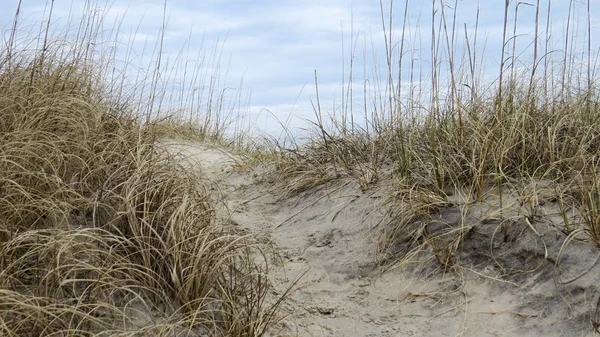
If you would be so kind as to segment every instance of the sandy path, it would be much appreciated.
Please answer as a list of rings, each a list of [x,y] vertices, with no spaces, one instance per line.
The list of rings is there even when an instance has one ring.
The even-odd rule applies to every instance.
[[[241,226],[269,236],[279,249],[285,261],[271,276],[279,293],[303,274],[283,308],[290,315],[281,322],[279,331],[273,331],[272,336],[562,336],[593,336],[592,319],[598,295],[599,265],[575,282],[557,285],[554,263],[563,240],[551,229],[553,216],[537,225],[538,235],[525,236],[519,241],[503,247],[496,262],[492,262],[477,244],[466,244],[464,263],[455,272],[446,274],[433,270],[428,274],[413,275],[404,267],[382,273],[376,268],[374,252],[380,227],[388,218],[382,203],[386,189],[382,185],[364,193],[351,181],[339,181],[285,200],[277,200],[264,185],[254,183],[251,172],[239,172],[233,168],[239,158],[219,148],[200,144],[169,144],[170,149],[181,152],[204,170],[220,191],[224,213]],[[592,265],[597,254],[596,247],[571,245],[562,258],[573,262],[562,266],[563,279],[567,279]],[[476,242],[488,242],[494,229],[482,223],[474,235],[482,236]],[[507,274],[507,264],[521,268],[509,277],[498,277]]]

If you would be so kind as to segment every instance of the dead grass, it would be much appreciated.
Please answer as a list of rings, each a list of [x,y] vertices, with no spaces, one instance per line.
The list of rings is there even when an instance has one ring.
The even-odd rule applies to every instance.
[[[186,169],[182,159],[170,155],[156,143],[163,135],[154,124],[144,124],[128,98],[115,96],[114,85],[103,82],[102,69],[93,50],[78,50],[93,43],[68,44],[44,42],[40,49],[23,51],[16,49],[11,36],[8,46],[0,52],[0,266],[0,334],[4,336],[137,336],[162,335],[260,336],[276,319],[277,300],[270,297],[267,275],[271,262],[268,248],[235,225],[217,221],[205,179],[197,172]]]
[[[364,111],[353,110],[352,97],[344,93],[340,110],[322,112],[320,104],[315,104],[314,136],[307,142],[292,140],[273,142],[269,151],[276,154],[269,177],[283,198],[345,176],[354,177],[365,190],[381,181],[394,181],[396,189],[387,203],[392,220],[380,233],[380,261],[395,264],[412,260],[426,252],[446,270],[455,265],[464,239],[478,226],[470,215],[471,206],[484,204],[495,205],[494,221],[503,224],[497,230],[506,237],[511,223],[529,224],[526,228],[533,231],[547,204],[558,210],[564,220],[556,229],[566,234],[584,234],[584,241],[598,244],[599,205],[597,176],[600,153],[600,114],[591,44],[591,27],[588,23],[575,29],[569,22],[564,39],[558,41],[542,27],[549,25],[551,17],[539,17],[549,4],[534,4],[536,35],[527,37],[532,41],[527,50],[517,50],[519,21],[517,16],[520,3],[506,2],[503,43],[498,59],[502,60],[495,82],[484,79],[482,47],[478,45],[478,26],[460,28],[453,11],[460,11],[461,7],[452,9],[443,2],[433,2],[430,42],[434,49],[426,56],[405,49],[411,41],[420,47],[427,37],[411,38],[411,27],[406,26],[409,4],[406,0],[400,42],[392,38],[392,1],[388,9],[381,2],[382,30],[386,43],[387,69],[374,68],[372,78],[381,79],[376,91],[371,92],[372,79],[365,79],[363,93],[373,93],[363,101]],[[449,221],[443,205],[449,205],[460,218]],[[552,49],[552,42],[566,47],[559,51]],[[464,202],[454,205],[457,193]],[[351,75],[345,88],[354,85]],[[422,63],[429,64],[430,69],[423,69]],[[583,2],[581,10],[589,14]]]
[[[96,336],[209,335],[244,336],[263,335],[276,320],[281,298],[271,298],[267,275],[271,266],[270,252],[257,238],[216,217],[211,192],[202,175],[157,145],[158,140],[171,137],[199,140],[209,139],[235,146],[249,146],[230,112],[207,105],[205,119],[182,118],[171,111],[164,111],[156,70],[148,70],[152,92],[130,92],[121,83],[106,83],[110,57],[95,49],[94,34],[72,44],[49,40],[49,25],[35,50],[20,50],[16,37],[17,16],[6,46],[0,53],[0,315],[0,334],[10,336]],[[350,90],[343,93],[341,111],[321,111],[316,73],[317,100],[313,135],[306,141],[271,141],[260,149],[254,146],[251,158],[268,169],[263,178],[285,198],[341,178],[354,178],[364,191],[383,182],[395,186],[386,203],[391,220],[381,228],[377,259],[383,266],[416,264],[451,271],[460,267],[462,251],[483,223],[491,223],[490,256],[498,245],[513,242],[526,233],[538,235],[536,228],[547,209],[555,210],[562,220],[554,229],[563,234],[565,246],[574,241],[600,245],[600,184],[597,177],[600,153],[600,117],[588,25],[583,54],[569,39],[579,32],[567,29],[562,57],[553,57],[549,32],[538,32],[544,21],[536,14],[531,60],[518,60],[516,47],[518,20],[505,17],[498,80],[488,83],[478,75],[486,73],[478,60],[477,27],[465,27],[462,52],[458,52],[459,30],[450,9],[442,2],[433,6],[431,53],[425,61],[432,67],[425,71],[414,64],[422,56],[406,49],[412,38],[406,23],[409,4],[406,0],[401,42],[391,38],[392,14],[386,23],[382,1],[383,34],[386,42],[386,70],[375,67],[373,78],[383,78],[374,93],[364,80],[364,111],[355,111]],[[211,82],[208,101],[222,107],[223,99]],[[92,14],[81,26],[89,33],[95,31]],[[508,1],[504,13],[518,12],[518,4]],[[493,209],[489,214],[473,216],[483,205]],[[409,90],[405,89],[403,69],[411,74]],[[225,130],[234,125],[233,138],[229,140]],[[146,104],[136,103],[131,97],[149,99]],[[195,97],[187,97],[181,103],[195,101]],[[351,75],[346,87],[354,85]]]

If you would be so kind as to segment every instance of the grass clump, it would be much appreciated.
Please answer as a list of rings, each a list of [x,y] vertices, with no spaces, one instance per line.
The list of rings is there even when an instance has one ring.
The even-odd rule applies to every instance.
[[[490,217],[507,239],[511,222],[522,224],[537,235],[540,209],[551,204],[564,220],[556,229],[569,235],[576,231],[582,241],[597,243],[598,198],[597,193],[597,159],[600,155],[600,125],[595,64],[592,59],[590,22],[574,30],[570,22],[561,40],[551,33],[550,3],[530,5],[535,11],[535,31],[525,48],[515,41],[526,39],[518,33],[519,23],[517,15],[520,3],[506,1],[502,45],[483,48],[477,45],[480,13],[477,7],[475,28],[456,21],[461,6],[450,8],[443,2],[434,2],[431,8],[431,38],[413,34],[409,22],[409,1],[405,1],[401,35],[393,39],[393,1],[387,10],[381,1],[383,34],[386,50],[384,70],[376,65],[372,76],[379,80],[375,86],[369,78],[363,81],[362,111],[354,110],[354,96],[345,92],[339,101],[344,102],[327,114],[321,111],[321,103],[315,106],[314,137],[290,149],[274,141],[273,151],[281,156],[272,173],[279,177],[290,177],[279,183],[287,196],[340,177],[355,179],[364,190],[379,181],[394,183],[390,197],[391,221],[381,234],[379,251],[381,261],[396,262],[410,260],[427,250],[444,268],[455,265],[465,238],[483,224],[471,216],[470,209],[482,204],[493,205],[498,211]],[[499,50],[500,68],[492,77],[484,66],[485,49]],[[347,88],[355,86],[351,68]],[[564,46],[564,50],[553,50],[553,43]],[[418,45],[432,46],[425,54]],[[589,5],[581,11],[590,17]],[[546,18],[540,17],[540,11],[549,13]],[[411,40],[416,47],[409,48]]]
[[[254,237],[242,232],[238,227],[217,220],[205,178],[198,172],[186,169],[182,159],[169,154],[159,142],[161,136],[151,124],[145,124],[130,99],[116,93],[113,86],[105,81],[97,52],[89,49],[96,41],[88,40],[72,44],[46,41],[36,50],[18,51],[13,32],[10,40],[0,53],[0,226],[0,333],[4,336],[70,336],[215,335],[239,336],[262,335],[273,321],[276,307],[266,300],[270,285],[265,276],[270,264],[267,254]]]

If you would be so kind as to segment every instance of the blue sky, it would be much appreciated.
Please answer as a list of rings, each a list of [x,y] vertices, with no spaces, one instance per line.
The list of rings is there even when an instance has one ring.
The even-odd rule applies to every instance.
[[[250,107],[246,113],[249,119],[258,123],[258,128],[271,130],[277,128],[273,115],[285,123],[288,116],[292,114],[291,126],[303,125],[300,119],[313,117],[310,99],[315,97],[314,70],[318,70],[320,95],[323,109],[331,111],[340,104],[342,78],[348,79],[348,66],[351,53],[351,33],[357,39],[354,77],[357,92],[361,91],[365,75],[362,68],[365,64],[370,83],[374,82],[372,71],[375,64],[385,69],[385,49],[383,41],[379,0],[254,0],[168,0],[166,13],[168,21],[165,37],[164,59],[174,60],[183,49],[188,54],[184,58],[193,59],[204,51],[210,53],[218,44],[222,49],[221,67],[222,87],[238,87],[241,78],[245,95],[251,93]],[[93,5],[105,14],[105,25],[108,30],[114,21],[119,20],[120,38],[141,59],[150,58],[162,23],[164,2],[153,0],[120,0],[112,2],[98,2]],[[490,74],[497,74],[502,36],[503,0],[459,0],[457,15],[457,49],[461,49],[464,33],[463,24],[467,24],[469,34],[473,34],[476,8],[480,6],[479,49],[485,51],[483,59]],[[421,60],[421,66],[429,67],[431,14],[432,1],[411,0],[409,8],[409,21],[406,38],[413,56]],[[535,8],[522,4],[519,9],[518,48],[525,51],[533,39]],[[30,28],[35,33],[47,4],[40,0],[23,0],[21,19],[24,34]],[[55,6],[52,23],[56,30],[68,23],[69,13],[76,17],[83,9],[85,0],[57,0]],[[553,0],[552,5],[552,26],[554,38],[559,39],[566,22],[569,0]],[[0,27],[5,31],[9,28],[18,0],[3,0],[3,8],[0,12]],[[394,38],[398,42],[401,33],[404,2],[396,0],[394,8]],[[579,31],[584,32],[586,1],[575,1],[574,6],[573,22],[579,22]],[[592,37],[598,31],[600,23],[595,17],[600,11],[600,0],[592,0]],[[452,19],[454,1],[445,1],[447,18]],[[548,0],[541,0],[542,26],[544,26]],[[575,49],[583,50],[585,46],[582,38]],[[389,0],[384,0],[385,11],[389,8]],[[344,61],[346,74],[341,73]],[[182,76],[175,74],[170,76],[176,79]],[[363,59],[364,51],[367,56],[366,64]],[[594,48],[597,52],[597,44],[593,39]]]

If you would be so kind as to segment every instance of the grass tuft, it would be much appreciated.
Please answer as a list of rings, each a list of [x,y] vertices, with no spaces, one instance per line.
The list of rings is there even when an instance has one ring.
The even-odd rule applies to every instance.
[[[273,141],[271,151],[276,154],[270,175],[284,198],[341,177],[354,178],[364,190],[380,182],[393,181],[396,186],[389,203],[391,221],[380,234],[380,261],[398,263],[417,256],[416,252],[429,251],[444,269],[454,264],[464,236],[481,224],[474,222],[469,209],[476,204],[495,204],[499,211],[492,217],[501,224],[522,223],[534,231],[545,202],[557,207],[564,221],[558,230],[568,235],[580,227],[589,242],[598,242],[599,201],[597,160],[600,156],[600,107],[591,48],[591,26],[575,27],[570,20],[561,40],[550,33],[551,17],[541,18],[539,12],[552,4],[506,2],[502,46],[491,46],[499,51],[500,70],[492,76],[482,62],[490,54],[477,45],[480,13],[477,7],[475,27],[457,28],[456,15],[462,8],[452,8],[434,1],[431,10],[431,37],[412,34],[413,27],[407,26],[409,1],[405,1],[401,40],[396,42],[392,35],[394,2],[390,2],[389,17],[386,22],[386,10],[381,1],[382,29],[386,50],[386,70],[375,66],[372,76],[363,80],[362,111],[353,109],[353,104],[342,105],[342,110],[323,111],[319,102],[315,105],[314,136],[305,144],[292,138],[285,144],[301,144],[289,149]],[[532,42],[526,47],[519,47],[517,40],[526,39],[520,33],[519,4],[535,8],[535,36],[527,36]],[[461,195],[462,204],[451,207],[461,218],[441,226],[438,214],[449,215],[442,210],[457,194]],[[422,55],[417,47],[423,45],[432,46],[431,55]],[[345,93],[340,101],[352,103],[354,98]],[[554,43],[565,47],[564,51],[551,49]],[[347,88],[354,86],[351,68]],[[500,231],[506,235],[509,225],[502,225]],[[415,46],[410,53],[406,49],[412,40]],[[557,194],[542,201],[539,196]],[[516,207],[523,211],[517,215],[511,209]],[[431,232],[429,227],[448,228]],[[581,181],[579,188],[574,188],[574,181]],[[585,38],[574,38],[581,33]]]
[[[186,335],[261,336],[276,320],[279,300],[271,301],[267,276],[271,264],[269,249],[237,226],[217,219],[208,182],[201,172],[190,169],[183,159],[170,154],[160,141],[168,136],[178,136],[173,130],[162,131],[155,121],[127,96],[119,96],[118,84],[108,82],[103,71],[113,65],[97,63],[105,57],[90,47],[96,44],[92,37],[82,34],[84,40],[73,43],[47,40],[36,50],[19,50],[12,39],[0,53],[0,301],[0,334],[4,336],[97,336]],[[203,137],[216,138],[220,135],[199,130]],[[81,29],[94,30],[93,22]]]

